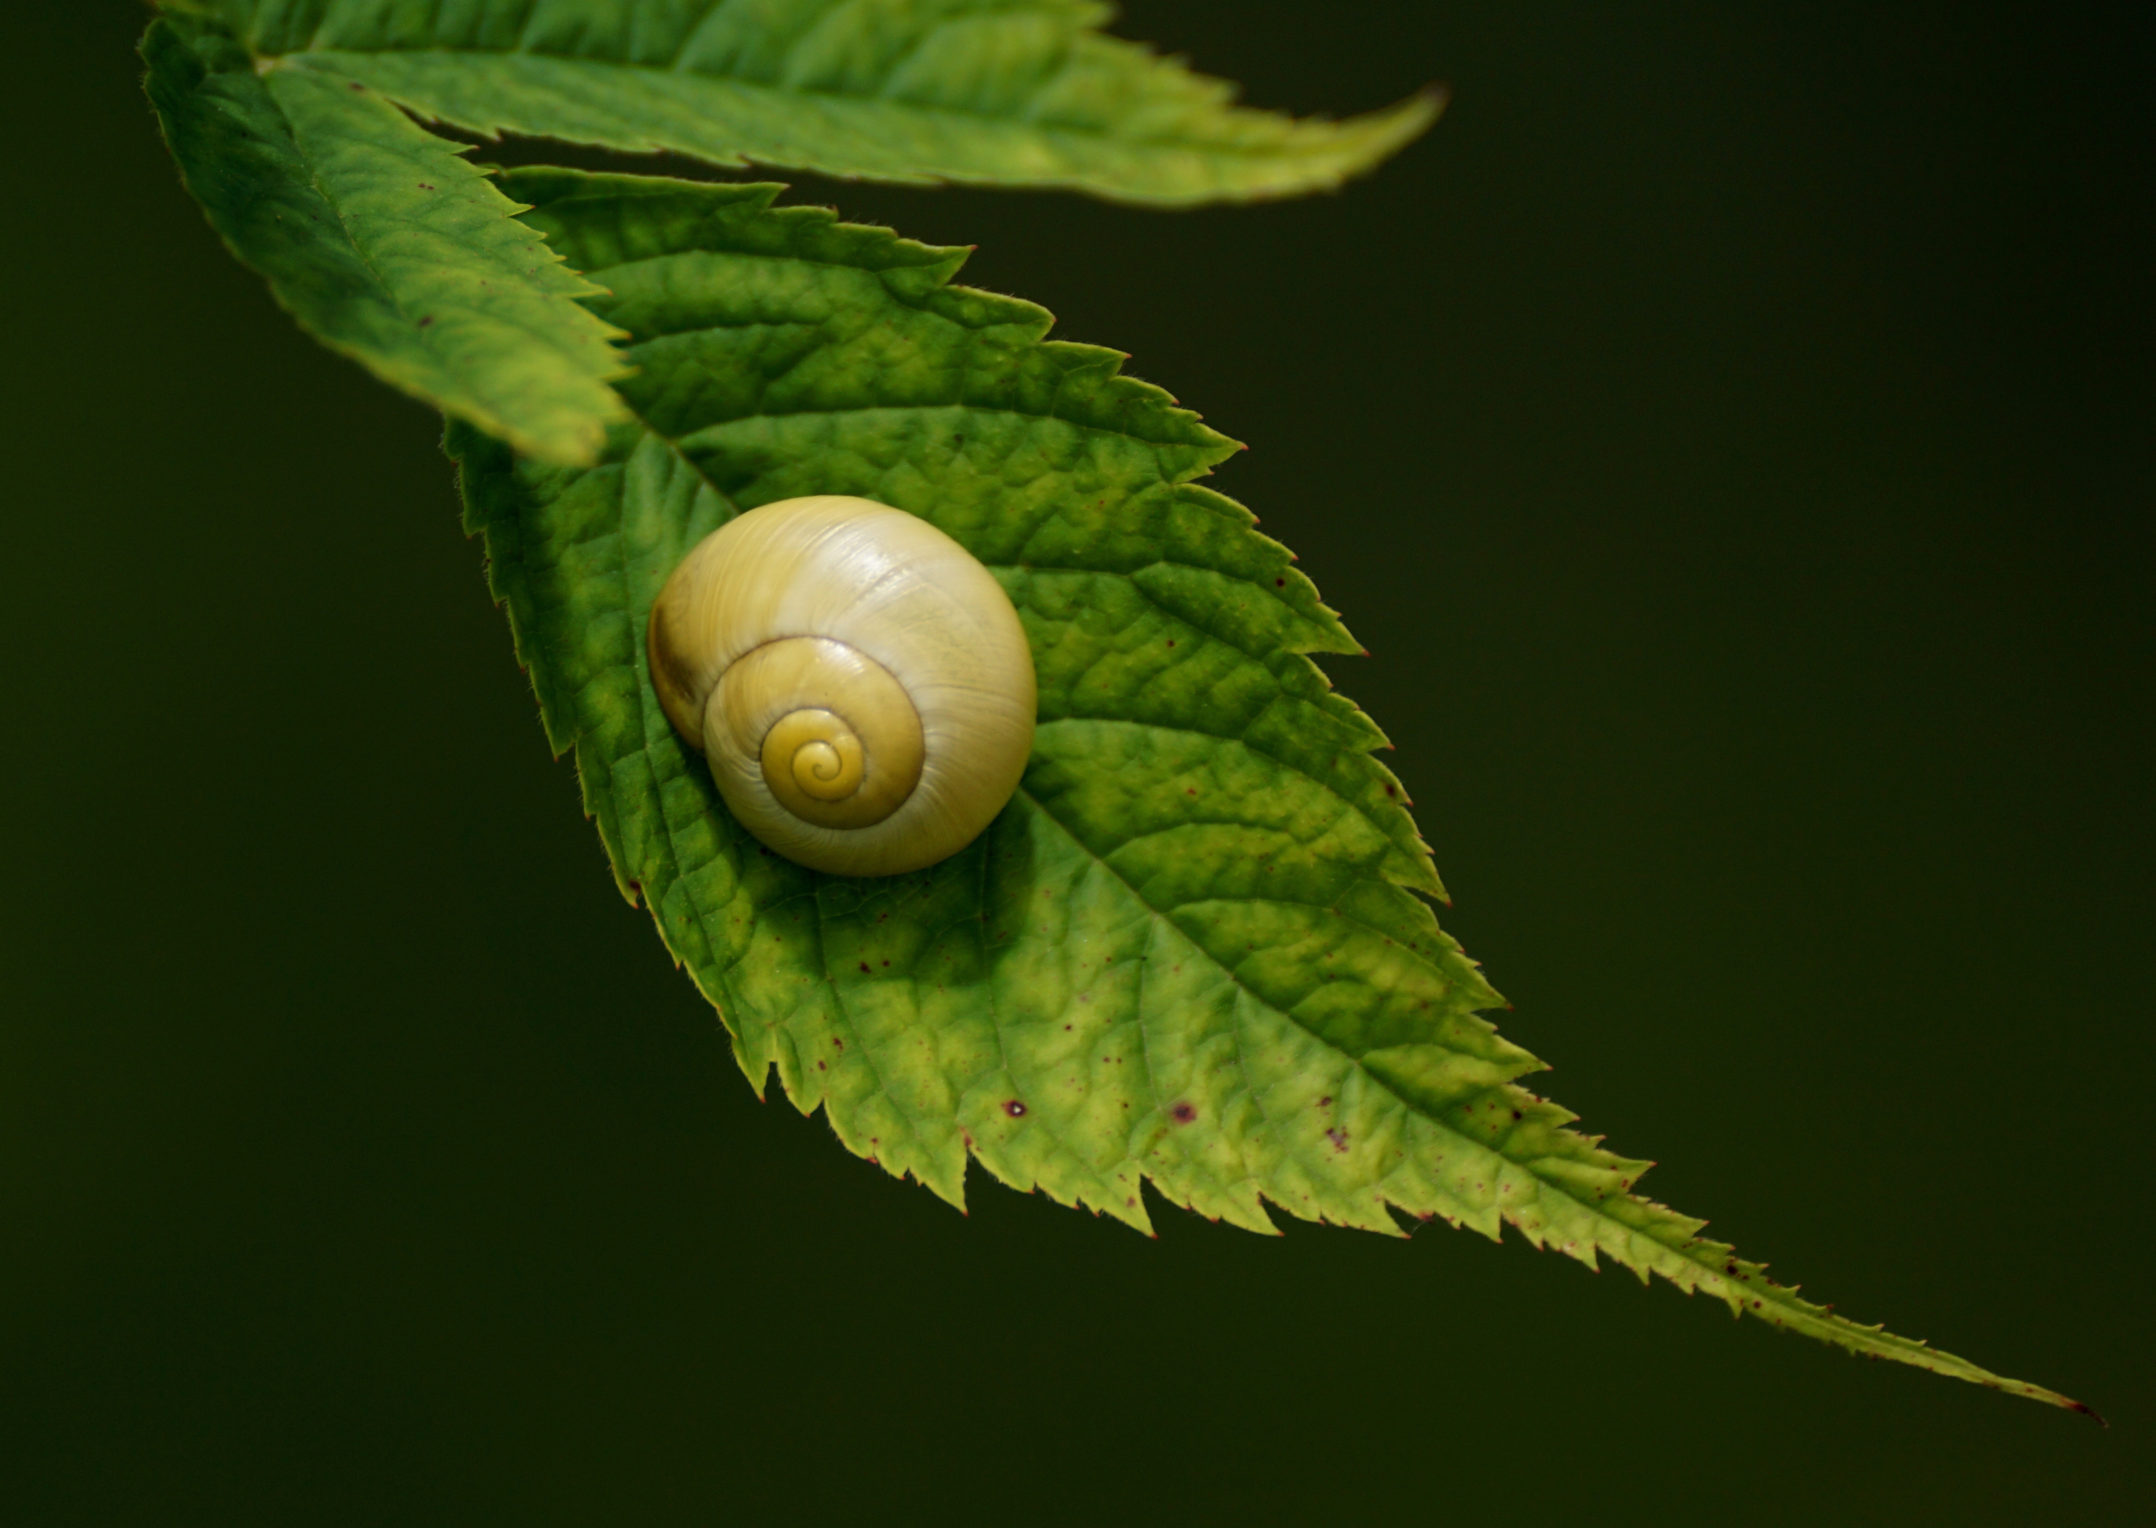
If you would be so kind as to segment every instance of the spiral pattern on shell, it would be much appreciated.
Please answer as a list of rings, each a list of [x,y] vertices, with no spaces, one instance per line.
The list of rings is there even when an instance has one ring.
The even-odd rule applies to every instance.
[[[653,607],[646,637],[653,685],[675,729],[706,756],[714,781],[732,814],[769,848],[811,868],[853,875],[891,875],[935,863],[971,843],[1014,793],[1031,748],[1036,706],[1035,676],[1022,624],[995,578],[958,543],[920,518],[864,498],[817,496],[774,503],[738,516],[700,542],[674,571]]]

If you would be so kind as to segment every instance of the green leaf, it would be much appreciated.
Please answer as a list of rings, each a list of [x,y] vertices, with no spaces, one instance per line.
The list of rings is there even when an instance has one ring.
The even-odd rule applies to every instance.
[[[533,456],[563,464],[590,463],[623,408],[607,382],[624,371],[613,331],[575,300],[599,290],[569,271],[489,179],[449,144],[361,85],[307,70],[255,68],[245,51],[222,33],[187,18],[154,21],[143,40],[147,88],[186,183],[234,254],[266,278],[279,302],[323,342],[431,405],[502,435]]]
[[[889,180],[933,180],[1076,189],[1133,202],[1174,204],[1284,196],[1330,187],[1375,165],[1426,129],[1440,107],[1433,93],[1349,121],[1301,120],[1232,105],[1233,88],[1097,30],[1114,12],[1098,0],[490,0],[445,5],[394,0],[222,0],[221,8],[251,49],[360,80],[426,116],[476,133],[545,136],[633,151],[669,150],[728,167],[750,161]]]
[[[959,1203],[969,1155],[1004,1182],[1147,1227],[1141,1183],[1199,1213],[1270,1231],[1268,1208],[1398,1235],[1400,1215],[1523,1235],[1593,1265],[1599,1256],[1848,1349],[2070,1406],[2064,1397],[1828,1313],[1635,1190],[1644,1167],[1566,1128],[1574,1117],[1516,1084],[1541,1065],[1477,1016],[1500,1001],[1430,914],[1438,883],[1389,772],[1369,755],[1381,735],[1304,656],[1355,645],[1244,509],[1193,482],[1234,447],[1155,388],[1119,375],[1119,353],[1044,340],[1050,316],[1031,304],[948,285],[964,256],[770,201],[777,190],[527,170],[508,177],[534,224],[612,289],[596,306],[633,335],[632,410],[598,468],[573,472],[525,463],[470,429],[450,433],[468,504],[556,751],[571,751],[624,893],[648,902],[667,945],[725,1017],[740,1065],[761,1092],[772,1067],[800,1109],[821,1108],[847,1147]],[[1041,680],[1039,740],[1020,792],[980,842],[932,870],[876,881],[818,875],[766,853],[729,819],[700,761],[675,738],[647,682],[642,634],[651,599],[682,552],[741,508],[810,492],[862,494],[917,512],[961,540],[995,572],[1025,620]]]

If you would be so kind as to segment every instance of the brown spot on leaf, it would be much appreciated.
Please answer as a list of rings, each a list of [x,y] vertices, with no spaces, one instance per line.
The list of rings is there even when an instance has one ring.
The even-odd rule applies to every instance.
[[[1172,1116],[1180,1123],[1187,1124],[1193,1122],[1197,1116],[1197,1112],[1194,1106],[1188,1101],[1178,1101],[1171,1110]]]
[[[1028,1107],[1020,1100],[1014,1098],[1006,1101],[1003,1105],[1004,1112],[1010,1117],[1015,1118],[1025,1117]]]

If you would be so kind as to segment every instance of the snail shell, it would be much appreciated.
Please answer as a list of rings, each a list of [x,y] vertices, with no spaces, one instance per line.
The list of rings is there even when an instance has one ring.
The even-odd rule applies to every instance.
[[[891,875],[937,863],[972,842],[1013,795],[1030,754],[1037,708],[1031,651],[1013,605],[988,570],[950,537],[914,515],[860,497],[818,496],[776,502],[738,516],[700,542],[671,574],[652,609],[646,639],[654,688],[674,728],[707,758],[714,781],[732,814],[770,849],[813,869],[860,876]]]

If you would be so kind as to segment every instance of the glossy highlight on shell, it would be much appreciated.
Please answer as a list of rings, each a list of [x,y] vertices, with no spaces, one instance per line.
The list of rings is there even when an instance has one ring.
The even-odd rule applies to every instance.
[[[674,571],[653,607],[646,637],[653,685],[675,729],[706,758],[728,809],[766,846],[810,868],[852,875],[891,875],[937,863],[975,839],[1014,793],[1031,748],[1036,706],[1035,677],[1023,626],[993,575],[951,538],[914,515],[866,499],[819,495],[774,503],[738,516],[697,545]]]

